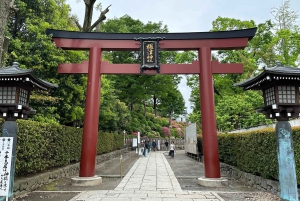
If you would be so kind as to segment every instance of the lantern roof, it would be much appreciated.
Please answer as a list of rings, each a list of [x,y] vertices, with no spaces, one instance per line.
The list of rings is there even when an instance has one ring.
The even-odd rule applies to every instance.
[[[235,84],[233,85],[236,86],[243,87],[245,91],[246,90],[260,90],[266,85],[270,84],[270,81],[276,81],[291,82],[295,81],[299,82],[300,80],[300,68],[291,67],[283,66],[280,62],[276,62],[276,66],[274,67],[268,67],[264,68],[263,72],[260,74],[256,76],[243,81]]]
[[[53,84],[44,80],[40,79],[33,75],[33,70],[31,69],[24,69],[20,68],[18,62],[13,62],[13,65],[8,67],[0,68],[0,81],[25,81],[31,83],[31,86],[36,89],[47,91],[52,88],[57,88],[58,86],[59,85]]]

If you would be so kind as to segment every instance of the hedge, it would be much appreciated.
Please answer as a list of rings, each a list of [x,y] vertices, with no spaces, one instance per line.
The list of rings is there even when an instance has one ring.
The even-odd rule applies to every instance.
[[[36,173],[58,167],[62,167],[71,163],[80,161],[81,151],[81,146],[83,129],[79,128],[65,126],[46,123],[43,123],[26,120],[17,120],[18,128],[18,135],[16,165],[15,172],[16,176],[24,176],[32,173]],[[97,153],[98,155],[123,148],[123,135],[99,132],[98,134]],[[1,125],[4,123],[1,120]]]
[[[218,139],[219,153],[220,161],[225,163],[236,167],[243,171],[269,179],[274,179],[278,180],[278,169],[277,152],[276,135],[274,129],[265,129],[261,130],[242,133],[228,134],[219,134]],[[293,144],[295,156],[296,168],[297,179],[297,183],[300,184],[300,127],[293,127],[292,130]],[[198,149],[201,154],[202,152],[202,138],[198,136]]]

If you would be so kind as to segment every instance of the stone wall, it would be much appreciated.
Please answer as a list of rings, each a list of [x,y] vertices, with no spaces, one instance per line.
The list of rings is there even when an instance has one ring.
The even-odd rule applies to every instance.
[[[76,177],[79,173],[79,168],[80,164],[76,162],[76,164],[69,165],[65,167],[55,169],[44,173],[40,173],[35,175],[29,175],[28,177],[24,178],[16,178],[14,182],[14,197],[19,196],[27,193],[28,192],[33,191],[44,185],[49,183],[55,180],[66,177],[76,175]],[[113,158],[120,157],[120,155],[126,155],[131,153],[127,151],[127,147],[126,149],[118,150],[108,153],[97,156],[96,161],[98,163],[108,160]]]
[[[248,186],[254,187],[255,188],[259,190],[263,190],[271,193],[275,195],[280,196],[279,181],[275,180],[267,179],[248,173],[244,172],[240,170],[236,167],[223,163],[220,163],[220,168],[222,173],[226,175],[228,177],[238,180]],[[194,158],[202,162],[204,161],[203,156],[204,155],[200,155],[199,158]]]
[[[221,168],[221,172],[228,176],[229,177],[240,181],[244,183],[245,185],[253,187],[259,190],[264,190],[276,195],[279,196],[279,182],[276,180],[265,179],[259,176],[254,175],[249,173],[244,172],[233,166],[228,165],[224,163],[220,163]]]

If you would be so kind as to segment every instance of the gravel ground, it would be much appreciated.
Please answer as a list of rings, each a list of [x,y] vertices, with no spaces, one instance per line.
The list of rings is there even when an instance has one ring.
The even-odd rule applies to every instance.
[[[249,193],[240,192],[238,193],[222,193],[218,192],[218,196],[219,194],[224,200],[229,201],[241,201],[245,200],[250,201],[280,201],[281,199],[276,196],[272,194],[267,192]]]

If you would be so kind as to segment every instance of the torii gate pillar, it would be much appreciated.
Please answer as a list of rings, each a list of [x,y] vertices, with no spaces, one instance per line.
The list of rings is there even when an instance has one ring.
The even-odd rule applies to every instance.
[[[82,144],[81,156],[80,169],[79,177],[91,177],[95,176],[95,160],[97,149],[98,132],[99,112],[100,105],[99,102],[100,98],[101,80],[100,70],[101,60],[101,49],[93,46],[90,50],[89,59],[88,71],[87,90],[85,111]]]
[[[213,75],[211,65],[211,51],[210,47],[203,47],[198,50],[198,55],[200,67],[200,73],[199,78],[201,106],[202,125],[203,151],[204,156],[205,176],[207,178],[220,178],[220,168],[218,148],[218,144],[215,113],[214,94],[213,79]]]

